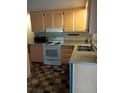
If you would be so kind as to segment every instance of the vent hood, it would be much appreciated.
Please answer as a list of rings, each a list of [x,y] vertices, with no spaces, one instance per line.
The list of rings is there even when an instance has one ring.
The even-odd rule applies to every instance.
[[[63,32],[63,29],[61,28],[46,28],[46,32]]]

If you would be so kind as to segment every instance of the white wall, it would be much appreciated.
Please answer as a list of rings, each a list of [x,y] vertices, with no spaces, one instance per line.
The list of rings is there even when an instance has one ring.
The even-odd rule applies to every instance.
[[[27,77],[28,79],[31,75],[30,65],[29,54],[27,56]],[[27,51],[27,53],[28,53],[28,52]]]
[[[34,34],[32,31],[31,26],[30,14],[28,12],[27,17],[27,43],[33,42]]]
[[[92,35],[92,33],[97,33],[97,0],[90,0],[91,4],[90,2],[90,20],[89,27],[89,31]]]

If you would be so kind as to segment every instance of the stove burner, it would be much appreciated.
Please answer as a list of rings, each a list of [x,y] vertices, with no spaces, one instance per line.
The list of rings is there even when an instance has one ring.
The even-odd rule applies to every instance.
[[[50,44],[54,42],[52,42],[47,42],[44,44]]]
[[[60,42],[56,42],[58,43],[53,43],[56,44],[60,44]]]

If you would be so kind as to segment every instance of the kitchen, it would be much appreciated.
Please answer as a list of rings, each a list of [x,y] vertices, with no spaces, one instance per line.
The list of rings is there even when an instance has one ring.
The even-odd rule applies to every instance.
[[[27,17],[28,21],[28,56],[28,86],[27,84],[28,89],[28,93],[84,93],[82,92],[89,93],[96,93],[97,91],[97,74],[96,69],[97,71],[97,11],[96,7],[97,1],[95,0],[71,0],[73,1],[67,0],[40,0],[35,1],[31,0],[28,0],[28,13]]]

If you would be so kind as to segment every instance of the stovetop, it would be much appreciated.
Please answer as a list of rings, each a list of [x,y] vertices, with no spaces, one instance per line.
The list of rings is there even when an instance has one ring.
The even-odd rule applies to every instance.
[[[63,43],[63,41],[49,41],[51,42],[47,42],[42,45],[49,45],[47,46],[52,45],[62,45]]]
[[[50,40],[42,45],[48,46],[46,45],[50,46],[49,45],[59,46],[63,44],[64,42],[64,37],[56,37],[54,38],[50,38],[48,39]]]

